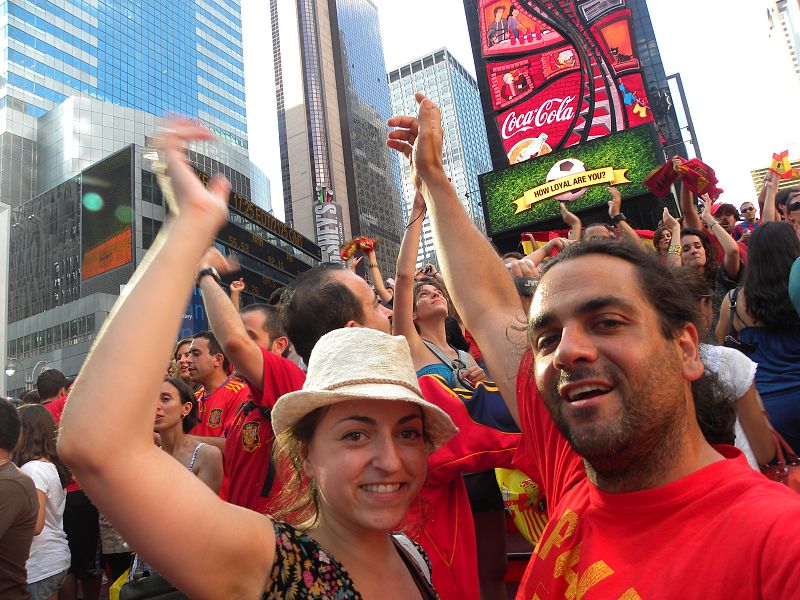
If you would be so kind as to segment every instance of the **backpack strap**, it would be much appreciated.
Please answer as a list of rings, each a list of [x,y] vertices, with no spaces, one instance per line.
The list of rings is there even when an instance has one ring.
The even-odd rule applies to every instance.
[[[452,369],[452,360],[444,354],[440,347],[433,343],[423,339],[422,341],[429,350],[443,363],[451,367]]]

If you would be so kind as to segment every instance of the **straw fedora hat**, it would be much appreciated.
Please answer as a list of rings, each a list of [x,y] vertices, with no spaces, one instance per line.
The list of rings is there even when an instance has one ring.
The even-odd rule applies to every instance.
[[[419,405],[423,412],[424,430],[434,450],[446,443],[458,430],[446,412],[423,398],[416,375],[406,339],[401,336],[392,336],[373,329],[353,327],[334,330],[321,337],[311,352],[308,371],[302,390],[283,395],[276,403],[271,412],[272,427],[276,435],[290,429],[303,417],[318,408],[349,400],[370,399],[377,401],[405,401]]]

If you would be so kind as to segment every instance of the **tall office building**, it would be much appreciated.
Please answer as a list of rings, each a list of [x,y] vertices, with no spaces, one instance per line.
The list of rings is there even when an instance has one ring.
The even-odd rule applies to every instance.
[[[769,26],[772,36],[779,38],[787,53],[791,66],[796,78],[800,81],[800,3],[796,0],[772,0],[768,9]]]
[[[384,268],[392,269],[395,263],[402,234],[402,221],[399,160],[386,148],[387,120],[391,115],[377,8],[370,0],[270,0],[283,191],[287,223],[319,243],[325,260],[337,261],[339,248],[344,241],[358,235],[381,238],[377,257]]]
[[[318,247],[270,216],[269,182],[248,158],[240,5],[238,0],[122,1],[73,0],[0,0],[0,193],[0,203],[10,204],[8,323],[0,322],[0,341],[20,364],[8,387],[19,390],[27,368],[42,361],[71,375],[77,372],[104,318],[148,248],[167,212],[158,192],[148,158],[161,114],[176,113],[199,119],[219,136],[218,142],[190,144],[189,159],[204,177],[223,173],[232,183],[230,222],[218,239],[221,248],[239,253],[252,296],[265,299],[271,291],[320,259]]]
[[[417,109],[413,94],[417,91],[424,91],[441,109],[444,133],[443,156],[444,166],[466,211],[477,226],[485,232],[478,182],[478,175],[492,169],[479,92],[476,80],[447,50],[443,48],[391,71],[388,76],[392,109],[395,114],[415,114]],[[424,223],[417,261],[418,266],[428,263],[437,264],[430,223],[426,218]],[[407,215],[412,205],[415,193],[408,166],[401,169],[405,204]]]
[[[238,0],[183,0],[177,3],[148,0],[105,2],[94,0],[68,0],[56,3],[45,0],[0,0],[0,52],[3,58],[0,67],[0,199],[15,207],[37,193],[37,119],[71,96],[87,96],[150,114],[178,113],[199,119],[230,143],[243,159],[247,159],[247,133],[242,55],[241,12]],[[97,160],[111,151],[107,148],[96,148],[91,160]],[[101,123],[106,128],[114,125],[110,121]]]

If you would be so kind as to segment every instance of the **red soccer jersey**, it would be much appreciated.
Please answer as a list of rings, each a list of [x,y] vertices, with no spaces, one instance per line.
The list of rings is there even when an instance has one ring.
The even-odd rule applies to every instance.
[[[253,401],[238,407],[226,436],[224,453],[226,474],[229,480],[228,502],[262,513],[272,513],[276,507],[271,505],[271,501],[277,496],[280,489],[280,478],[275,476],[269,489],[264,489],[269,470],[274,436],[269,418],[269,412],[279,397],[287,393],[301,389],[306,375],[292,362],[262,348],[264,359],[264,380],[260,386],[251,385],[252,395],[247,399]],[[262,497],[264,491],[269,494]]]
[[[510,468],[520,433],[505,433],[478,423],[472,419],[462,399],[435,376],[422,376],[419,381],[425,399],[446,411],[459,429],[459,433],[428,457],[428,475],[423,489],[406,513],[406,530],[425,550],[431,562],[433,583],[442,600],[480,600],[477,559],[477,547],[471,509],[462,474],[479,472],[498,467]]]
[[[586,600],[620,598],[724,598],[728,599],[781,598],[800,586],[800,570],[795,566],[800,555],[800,496],[787,487],[771,482],[750,467],[739,450],[726,446],[715,447],[726,458],[660,488],[627,493],[605,494],[588,481],[582,461],[557,430],[529,375],[530,355],[521,362],[518,378],[518,400],[523,436],[515,462],[539,484],[547,496],[550,519],[536,547],[516,598],[544,600],[582,597]]]
[[[191,435],[207,437],[224,437],[239,407],[247,401],[249,391],[245,383],[230,377],[226,382],[206,397],[202,388],[196,394],[198,401],[198,423],[190,430]]]

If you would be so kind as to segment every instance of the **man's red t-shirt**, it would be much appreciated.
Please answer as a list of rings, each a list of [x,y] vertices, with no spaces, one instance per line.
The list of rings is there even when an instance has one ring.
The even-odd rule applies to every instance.
[[[279,397],[287,393],[301,389],[306,375],[292,362],[262,348],[264,363],[264,379],[259,386],[250,385],[252,393],[248,398],[248,402],[240,406],[235,412],[226,436],[224,451],[226,475],[229,481],[227,496],[228,502],[262,513],[273,513],[277,507],[271,504],[278,495],[281,485],[276,473],[267,496],[262,496],[270,465],[274,436],[269,418],[269,412]]]
[[[59,397],[56,399],[43,405],[51,414],[57,426],[60,426],[60,423],[64,408],[68,397],[65,395]]]
[[[582,461],[557,430],[530,376],[530,354],[520,364],[517,389],[523,439],[514,462],[539,483],[547,498],[550,519],[534,551],[516,598],[545,600],[582,597],[587,600],[619,598],[723,598],[728,599],[783,598],[800,588],[800,496],[787,487],[770,481],[750,467],[740,451],[730,446],[715,447],[726,458],[665,486],[636,492],[615,494],[604,493],[588,481]]]
[[[196,394],[198,401],[198,423],[190,430],[190,435],[208,437],[224,437],[239,407],[247,401],[249,391],[245,383],[231,377],[226,382],[206,397],[202,388]]]
[[[428,457],[428,475],[422,490],[407,511],[405,532],[424,548],[431,562],[433,584],[442,599],[480,600],[477,559],[477,547],[471,509],[462,474],[480,472],[497,467],[509,468],[520,437],[520,433],[505,433],[473,421],[462,399],[435,376],[425,376],[418,378],[424,398],[446,411],[459,429],[458,434]]]

